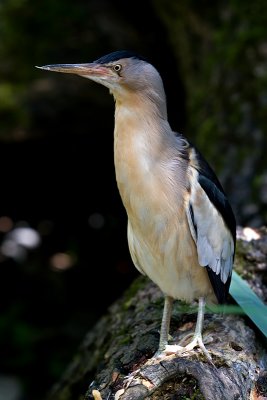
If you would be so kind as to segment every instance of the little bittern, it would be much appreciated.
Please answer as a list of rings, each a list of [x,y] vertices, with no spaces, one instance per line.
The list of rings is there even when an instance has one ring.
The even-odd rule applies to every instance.
[[[76,74],[92,80],[107,87],[115,98],[114,156],[117,185],[128,217],[128,240],[131,257],[136,268],[156,283],[165,296],[165,301],[160,335],[159,352],[172,352],[190,350],[198,345],[210,359],[202,339],[202,332],[205,301],[225,303],[230,284],[235,248],[236,226],[234,215],[218,178],[198,150],[182,135],[173,131],[168,122],[165,93],[161,76],[153,65],[133,52],[117,51],[102,57],[92,63],[48,65],[39,68],[51,71]],[[183,348],[176,345],[168,346],[168,337],[173,299],[179,299],[189,302],[199,298],[199,307],[195,333],[191,342]]]

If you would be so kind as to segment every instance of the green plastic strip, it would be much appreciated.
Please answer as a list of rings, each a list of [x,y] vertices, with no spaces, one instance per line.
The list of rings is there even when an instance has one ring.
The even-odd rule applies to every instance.
[[[267,339],[267,307],[261,300],[253,291],[247,283],[233,270],[231,285],[230,286],[230,294],[239,305],[249,317],[256,325],[265,336]]]

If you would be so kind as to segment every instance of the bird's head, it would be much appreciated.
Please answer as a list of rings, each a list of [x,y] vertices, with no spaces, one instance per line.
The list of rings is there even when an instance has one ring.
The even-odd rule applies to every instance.
[[[130,94],[131,95],[135,92],[147,94],[145,95],[154,100],[162,98],[165,102],[165,94],[161,77],[155,67],[144,58],[133,52],[124,50],[114,52],[104,56],[91,63],[73,64],[56,64],[37,67],[45,70],[66,73],[70,73],[79,75],[94,81],[108,87],[110,91],[116,99],[123,98]]]

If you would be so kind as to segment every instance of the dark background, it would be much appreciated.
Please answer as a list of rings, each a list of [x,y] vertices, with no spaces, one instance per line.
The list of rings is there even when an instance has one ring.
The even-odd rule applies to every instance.
[[[173,129],[182,132],[200,148],[216,171],[232,204],[239,224],[258,227],[266,223],[267,183],[266,159],[267,51],[267,5],[259,0],[251,5],[249,1],[165,1],[129,2],[51,0],[38,2],[7,0],[0,4],[0,147],[1,151],[0,252],[0,400],[40,400],[63,372],[85,334],[138,274],[132,264],[128,251],[126,235],[126,217],[116,186],[113,161],[113,135],[114,103],[106,88],[79,77],[40,71],[33,66],[56,63],[90,62],[109,52],[121,49],[134,50],[151,60],[161,73],[167,94],[169,119]]]

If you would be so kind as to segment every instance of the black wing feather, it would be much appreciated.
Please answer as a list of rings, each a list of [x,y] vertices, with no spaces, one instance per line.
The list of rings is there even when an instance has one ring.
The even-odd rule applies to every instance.
[[[226,225],[230,231],[233,237],[234,243],[236,242],[236,222],[234,214],[226,196],[225,192],[216,175],[210,166],[198,150],[194,149],[196,154],[199,167],[198,169],[199,175],[199,182],[202,188],[206,193],[210,200],[216,208],[221,215]]]

